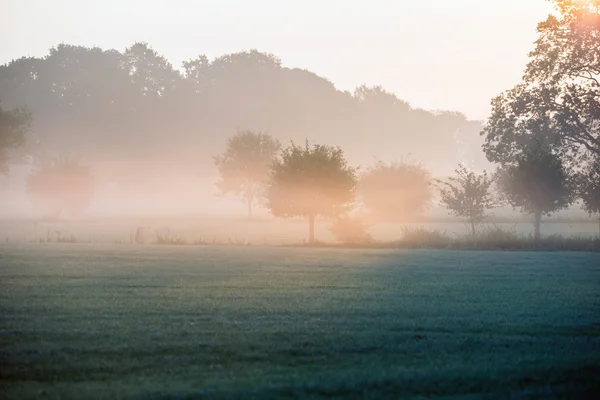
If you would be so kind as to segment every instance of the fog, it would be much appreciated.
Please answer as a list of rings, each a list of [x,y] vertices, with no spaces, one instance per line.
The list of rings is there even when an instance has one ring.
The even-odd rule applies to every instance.
[[[285,147],[289,144],[309,142],[341,147],[350,166],[364,169],[378,161],[409,160],[423,165],[436,177],[446,177],[461,161],[478,170],[489,166],[481,150],[481,121],[471,121],[457,111],[428,111],[412,107],[409,102],[380,87],[361,86],[351,93],[338,90],[331,82],[309,71],[283,67],[275,55],[252,51],[224,55],[211,60],[202,55],[183,64],[183,71],[174,67],[148,44],[136,43],[122,51],[67,45],[53,47],[46,57],[18,59],[0,67],[0,88],[2,107],[6,109],[25,106],[32,112],[32,127],[24,146],[11,154],[10,175],[2,178],[2,215],[9,216],[41,214],[26,196],[26,182],[29,171],[58,157],[76,157],[89,168],[94,179],[94,195],[84,215],[198,215],[236,213],[239,205],[235,198],[219,196],[215,184],[219,177],[212,158],[224,151],[228,139],[241,130],[263,131],[271,135]]]
[[[266,132],[286,148],[291,142],[340,146],[349,166],[357,169],[357,176],[378,162],[391,163],[399,160],[423,166],[434,180],[449,177],[460,163],[475,171],[494,170],[482,151],[483,107],[487,112],[490,97],[519,79],[526,53],[525,48],[534,38],[534,23],[548,11],[548,4],[526,7],[512,33],[524,48],[512,49],[511,34],[498,46],[476,45],[466,31],[447,29],[447,39],[437,43],[441,13],[457,16],[446,29],[466,19],[481,24],[511,10],[511,5],[499,2],[489,9],[476,2],[458,2],[450,8],[445,2],[432,13],[407,1],[404,19],[413,14],[431,28],[430,33],[410,24],[401,29],[415,41],[409,46],[403,41],[393,53],[372,19],[383,9],[381,4],[365,9],[371,22],[360,27],[366,32],[371,28],[388,54],[354,52],[350,63],[348,48],[360,42],[341,19],[345,11],[327,8],[322,16],[312,12],[310,3],[301,11],[306,22],[328,16],[345,49],[339,56],[348,62],[333,72],[321,63],[331,58],[330,54],[297,53],[264,37],[254,39],[257,44],[270,43],[283,54],[225,46],[218,52],[212,43],[206,55],[189,46],[190,39],[162,32],[172,40],[170,47],[137,22],[133,22],[143,37],[156,39],[158,44],[134,41],[129,33],[114,41],[115,32],[105,32],[101,43],[119,43],[117,47],[91,45],[85,36],[78,43],[77,28],[116,18],[115,10],[96,16],[84,15],[75,3],[71,5],[75,21],[47,51],[38,46],[56,36],[54,31],[34,45],[28,33],[21,33],[25,47],[18,55],[12,46],[0,51],[0,56],[13,59],[0,67],[0,107],[5,110],[26,106],[33,118],[24,146],[10,152],[9,175],[0,175],[0,218],[59,218],[58,214],[28,191],[27,182],[34,172],[62,157],[77,159],[94,183],[61,182],[62,192],[73,192],[82,204],[75,216],[59,213],[61,218],[78,219],[118,216],[211,216],[244,217],[246,209],[243,199],[233,193],[221,193],[217,186],[220,176],[213,158],[227,150],[227,141],[239,131]],[[501,48],[514,50],[492,80],[484,67],[490,48],[498,55]],[[407,219],[438,218],[448,216],[434,196],[425,214]],[[22,13],[21,4],[13,3],[9,30],[21,32],[14,22]],[[190,21],[179,8],[169,8],[168,20]],[[392,7],[380,23],[390,25],[401,9]],[[254,217],[271,218],[266,208],[256,205]],[[472,51],[458,56],[450,50],[472,45]],[[147,14],[149,10],[126,7],[122,11]],[[285,13],[285,6],[255,12]],[[497,29],[481,30],[498,42]],[[482,82],[495,86],[483,96]],[[445,109],[427,109],[443,103]],[[306,55],[306,62],[298,61],[299,54]],[[520,39],[531,33],[530,42]],[[515,215],[505,208],[502,215]],[[187,46],[176,45],[181,39]]]

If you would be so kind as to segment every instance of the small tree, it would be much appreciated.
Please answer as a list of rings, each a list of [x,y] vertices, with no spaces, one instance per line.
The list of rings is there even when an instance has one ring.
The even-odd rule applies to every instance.
[[[377,164],[366,171],[360,179],[359,188],[360,197],[367,209],[376,214],[379,218],[396,220],[421,214],[430,204],[432,198],[431,177],[429,171],[420,165],[407,162],[395,162],[387,164],[379,161]]]
[[[535,150],[526,152],[518,156],[515,163],[507,166],[498,172],[498,186],[504,199],[515,208],[520,208],[522,212],[534,215],[534,237],[536,241],[540,239],[540,231],[541,219],[543,215],[549,215],[554,212],[567,207],[573,200],[574,189],[572,181],[559,157],[544,147],[539,147]]]
[[[344,214],[352,204],[354,200],[356,181],[356,170],[348,166],[342,150],[338,148],[321,145],[310,145],[307,141],[304,147],[292,145],[283,151],[280,159],[275,161],[272,167],[270,184],[267,193],[267,205],[274,216],[283,218],[299,216],[307,218],[309,222],[309,242],[314,244],[314,222],[316,216],[328,216],[333,217]]]
[[[222,194],[233,193],[238,196],[248,205],[248,217],[252,216],[253,202],[263,196],[265,187],[268,182],[270,166],[280,148],[280,143],[270,135],[261,132],[243,131],[228,139],[226,151],[221,155],[215,157],[214,161],[222,178],[217,184]]]
[[[79,216],[92,201],[94,188],[94,181],[89,167],[82,165],[78,158],[61,157],[50,163],[44,163],[30,174],[27,181],[27,193],[38,208],[52,215],[58,215],[65,212],[73,216]]]
[[[583,202],[583,209],[592,214],[598,214],[600,224],[600,157],[600,156],[596,156],[593,161],[584,172],[580,174],[579,185],[579,195]],[[600,225],[599,226],[599,239],[600,237]]]
[[[22,146],[25,142],[25,137],[31,126],[31,114],[25,109],[3,110],[0,107],[0,174],[7,174],[9,167],[9,158],[7,152],[8,150]]]
[[[465,218],[471,229],[473,240],[475,240],[475,226],[482,221],[487,215],[487,211],[494,206],[494,199],[490,191],[493,180],[484,170],[480,176],[469,170],[462,164],[455,171],[457,176],[448,178],[448,182],[438,181],[441,198],[441,204],[450,210],[451,214],[460,217]]]

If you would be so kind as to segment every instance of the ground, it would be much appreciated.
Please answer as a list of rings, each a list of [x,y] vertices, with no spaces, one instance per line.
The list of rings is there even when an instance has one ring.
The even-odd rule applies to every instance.
[[[230,217],[194,217],[178,218],[156,217],[152,218],[118,217],[47,222],[28,220],[0,220],[0,243],[20,244],[48,239],[55,241],[58,234],[69,237],[73,235],[78,242],[90,242],[98,244],[130,243],[139,227],[143,227],[145,244],[155,242],[157,238],[157,231],[169,230],[171,235],[183,237],[189,244],[200,240],[208,243],[235,241],[249,242],[255,245],[264,245],[299,244],[308,238],[308,222],[303,219],[276,219],[272,217],[249,219]],[[460,221],[452,222],[426,222],[404,223],[400,222],[376,223],[367,230],[377,241],[394,241],[402,239],[404,227],[424,228],[438,231],[452,238],[470,235],[470,226]],[[588,238],[597,236],[599,232],[598,220],[594,217],[586,221],[570,222],[543,222],[541,228],[542,236],[560,235],[567,237],[579,237]],[[533,235],[533,224],[522,217],[520,222],[483,223],[476,228],[482,234],[498,228],[524,236]],[[336,242],[330,231],[331,221],[317,220],[315,228],[316,238],[321,241]]]
[[[128,246],[51,244],[47,245],[8,245],[0,250],[0,397],[17,399],[40,398],[130,398],[134,399],[235,398],[600,398],[600,255],[592,253],[542,253],[434,251],[369,251],[301,248]]]

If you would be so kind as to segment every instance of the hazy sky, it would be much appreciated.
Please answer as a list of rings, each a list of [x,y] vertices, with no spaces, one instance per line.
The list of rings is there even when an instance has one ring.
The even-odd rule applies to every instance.
[[[350,90],[361,84],[380,84],[416,106],[432,109],[450,109],[462,111],[471,118],[484,119],[487,115],[491,97],[516,84],[519,80],[536,36],[535,26],[552,10],[545,0],[197,0],[0,0],[0,65],[22,56],[41,56],[60,42],[123,50],[135,41],[146,41],[178,67],[183,61],[203,53],[212,58],[227,53],[253,48],[278,55],[285,66],[305,68],[329,79],[341,90]]]

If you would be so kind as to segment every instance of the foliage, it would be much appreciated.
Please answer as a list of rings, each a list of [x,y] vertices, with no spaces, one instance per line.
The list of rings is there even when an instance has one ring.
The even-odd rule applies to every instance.
[[[44,163],[38,168],[32,171],[27,180],[27,192],[31,199],[38,209],[53,215],[58,215],[64,212],[73,216],[80,216],[92,201],[94,190],[94,181],[89,167],[81,164],[79,158],[60,157],[49,163]]]
[[[227,147],[224,153],[214,158],[215,163],[221,176],[218,186],[223,194],[233,193],[239,196],[248,205],[248,216],[251,217],[253,202],[261,198],[268,182],[270,167],[280,148],[280,143],[271,136],[262,132],[243,131],[238,133],[228,140]]]
[[[475,225],[483,221],[487,215],[487,211],[494,206],[495,201],[490,191],[493,180],[484,170],[480,176],[469,170],[463,165],[460,165],[455,171],[457,176],[448,178],[448,182],[438,181],[441,198],[441,204],[450,210],[451,214],[460,217],[465,218],[471,227],[473,240],[475,238]]]
[[[0,174],[8,174],[9,163],[8,152],[9,150],[25,145],[26,134],[29,132],[32,120],[31,113],[24,108],[19,108],[12,110],[3,110],[0,106]]]
[[[579,176],[579,195],[583,202],[584,209],[591,214],[600,213],[600,155],[594,158],[592,162],[588,164],[587,168]]]
[[[433,246],[437,248],[445,248],[452,241],[446,234],[446,232],[442,232],[438,230],[421,227],[406,226],[402,228],[402,238],[400,242],[402,246],[415,247],[426,247]]]
[[[338,241],[345,244],[364,244],[373,243],[374,241],[373,237],[367,231],[368,226],[364,221],[357,217],[353,216],[349,216],[340,216],[334,220],[330,228],[331,232]]]
[[[496,243],[500,244],[502,243],[514,241],[519,239],[519,235],[515,229],[510,230],[502,228],[496,225],[491,225],[493,226],[488,226],[480,232],[478,233],[477,238],[478,242]]]
[[[559,12],[558,16],[551,15],[538,25],[539,36],[534,50],[531,54],[522,83],[492,100],[492,113],[482,134],[487,137],[484,149],[489,160],[496,162],[511,162],[529,144],[539,141],[548,146],[554,146],[567,158],[581,161],[594,154],[600,154],[600,0],[553,0]]]
[[[433,193],[431,189],[431,174],[422,165],[408,162],[394,162],[390,163],[379,162],[362,174],[359,183],[359,192],[361,200],[365,207],[381,219],[388,220],[397,220],[421,214],[430,204]]]
[[[276,160],[272,165],[271,178],[267,193],[267,204],[273,215],[277,217],[305,217],[309,219],[309,242],[314,243],[314,219],[318,216],[334,217],[344,214],[354,202],[355,190],[357,182],[355,169],[348,167],[343,151],[339,148],[316,144],[309,145],[308,140],[303,148],[294,144],[282,151],[281,158]]]
[[[490,226],[480,230],[474,241],[471,234],[456,234],[450,237],[447,232],[420,226],[405,226],[402,230],[402,238],[394,241],[377,241],[334,244],[335,243],[319,243],[319,247],[328,248],[335,248],[339,247],[348,248],[377,249],[422,249],[495,251],[499,250],[508,251],[565,251],[588,252],[600,252],[600,239],[592,236],[584,237],[577,236],[573,237],[556,234],[537,239],[531,235],[527,236],[519,233],[515,230],[506,229],[495,226]]]
[[[518,157],[516,163],[498,171],[497,178],[498,184],[501,194],[506,201],[515,208],[520,208],[522,212],[534,215],[535,239],[540,240],[540,223],[542,215],[549,215],[554,212],[567,207],[573,201],[574,193],[574,183],[572,177],[569,175],[559,157],[547,149],[541,147],[536,151],[528,151]]]
[[[41,151],[58,155],[66,148],[92,162],[132,157],[156,160],[157,156],[173,164],[197,170],[212,167],[211,156],[222,151],[227,137],[239,127],[255,130],[267,127],[282,142],[321,138],[342,146],[357,163],[366,162],[373,153],[388,160],[396,156],[398,148],[410,148],[412,155],[427,161],[432,170],[452,165],[460,148],[452,136],[453,132],[472,142],[472,156],[482,156],[479,147],[481,124],[458,113],[431,112],[412,108],[394,95],[376,87],[361,87],[354,93],[340,91],[328,80],[309,71],[284,67],[277,56],[253,50],[226,54],[213,58],[201,55],[184,63],[181,69],[145,43],[135,43],[125,49],[114,50],[65,44],[60,44],[41,57],[23,57],[0,66],[0,101],[9,108],[27,105],[35,117],[32,133],[38,133],[34,140],[28,140],[22,151],[31,154]],[[416,143],[413,136],[397,132],[418,132],[420,140]],[[132,182],[137,178],[136,171],[132,171]],[[118,176],[130,172],[118,171]]]

